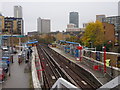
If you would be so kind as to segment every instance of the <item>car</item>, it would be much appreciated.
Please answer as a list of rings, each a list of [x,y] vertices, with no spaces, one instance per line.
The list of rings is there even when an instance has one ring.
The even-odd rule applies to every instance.
[[[0,60],[0,63],[7,63],[7,64],[9,68],[10,61],[6,60]]]
[[[0,68],[0,81],[4,81],[6,74],[3,69],[4,68]]]
[[[10,61],[9,57],[2,57],[2,60],[6,60]]]
[[[1,46],[1,49],[4,51],[8,51],[9,50],[7,46]]]
[[[7,60],[12,62],[13,60],[13,55],[9,54],[3,54],[2,60]]]
[[[7,46],[1,46],[1,47],[3,54],[5,53],[10,54],[14,54],[15,53],[16,55],[17,51],[13,48],[13,52],[12,50],[12,47],[7,48],[9,47]]]
[[[3,72],[4,70],[7,74],[8,70],[8,64],[4,62],[1,62],[0,64],[0,68],[3,68]]]

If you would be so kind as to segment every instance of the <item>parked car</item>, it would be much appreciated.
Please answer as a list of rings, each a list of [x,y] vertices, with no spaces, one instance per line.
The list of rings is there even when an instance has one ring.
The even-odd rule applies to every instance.
[[[2,54],[6,54],[5,53],[9,54],[10,53],[8,47],[6,46],[1,46]]]
[[[0,60],[0,63],[7,63],[7,64],[9,68],[10,61],[6,60]]]
[[[9,50],[7,46],[1,46],[1,49],[4,51],[8,51]]]
[[[8,57],[2,57],[2,60],[6,60],[10,61],[10,58]]]
[[[4,70],[7,74],[8,70],[8,66],[7,63],[3,62],[0,62],[0,68],[3,68],[3,72]]]
[[[6,74],[3,69],[4,68],[0,68],[0,81],[4,81],[6,75],[4,74]]]
[[[12,62],[13,60],[13,55],[9,54],[3,54],[2,60],[7,60]]]
[[[5,46],[1,46],[2,52],[5,53],[12,54],[17,52],[15,49],[14,47],[12,52],[12,47]]]

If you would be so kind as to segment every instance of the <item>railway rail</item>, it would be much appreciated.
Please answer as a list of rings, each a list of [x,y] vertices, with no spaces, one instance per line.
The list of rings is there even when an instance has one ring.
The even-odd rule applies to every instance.
[[[58,72],[55,70],[54,69],[55,66],[54,65],[50,60],[50,59],[46,54],[42,48],[40,48],[38,49],[40,61],[42,64],[43,75],[44,83],[44,88],[51,88],[52,86],[57,80],[60,76]]]
[[[38,45],[39,56],[41,52],[42,53],[44,57],[44,60],[46,68],[45,67],[44,73],[45,87],[50,88],[55,82],[59,77],[62,77],[66,79],[73,84],[79,88],[84,89],[82,90],[87,89],[96,89],[101,86],[100,85],[100,84],[95,83],[90,80],[83,74],[85,73],[80,71],[78,66],[72,63],[67,59],[63,56],[59,54],[53,50],[48,47],[44,45]],[[43,57],[41,56],[39,57],[43,59]]]

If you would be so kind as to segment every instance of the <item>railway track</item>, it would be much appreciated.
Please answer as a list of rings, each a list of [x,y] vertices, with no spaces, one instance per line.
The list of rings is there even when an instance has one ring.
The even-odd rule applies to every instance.
[[[44,74],[46,77],[47,78],[48,78],[50,74],[55,76],[57,80],[59,77],[62,77],[66,79],[78,87],[84,89],[82,90],[87,89],[93,89],[91,90],[96,89],[100,86],[92,82],[87,78],[83,75],[82,76],[82,72],[79,71],[74,64],[71,64],[69,60],[59,54],[51,49],[47,47],[42,45],[41,48],[39,45],[39,49],[41,49],[41,53],[43,52],[45,57],[49,60],[44,61],[47,63],[48,63],[51,69],[51,72],[53,72],[53,74],[48,72],[44,72]],[[52,81],[50,78],[47,82],[49,82],[49,80]],[[45,71],[48,70],[47,68]],[[50,84],[53,85],[53,83]],[[62,73],[64,74],[61,74]]]
[[[42,48],[40,48],[38,49],[40,61],[42,63],[43,73],[44,84],[44,88],[51,88],[53,84],[57,81],[57,79],[61,76],[60,73],[58,73],[55,69],[54,71],[55,66],[54,65],[51,61],[50,59],[46,54]]]

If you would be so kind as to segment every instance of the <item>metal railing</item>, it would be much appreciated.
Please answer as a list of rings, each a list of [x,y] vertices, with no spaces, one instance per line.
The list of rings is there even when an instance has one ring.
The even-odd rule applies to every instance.
[[[50,90],[54,90],[55,89],[56,90],[60,88],[67,88],[67,90],[74,90],[72,89],[77,90],[82,90],[72,84],[66,80],[62,78],[59,78],[55,83]]]

